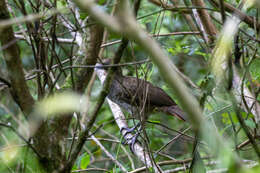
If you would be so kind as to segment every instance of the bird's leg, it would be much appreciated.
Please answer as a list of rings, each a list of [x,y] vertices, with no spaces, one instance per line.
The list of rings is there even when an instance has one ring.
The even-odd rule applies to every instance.
[[[123,130],[126,130],[125,134],[123,136],[124,140],[127,134],[128,136],[128,134],[133,132],[137,129],[135,128],[138,128],[137,132],[130,138],[128,138],[121,143],[124,144],[128,144],[130,145],[130,149],[133,153],[134,149],[134,144],[139,141],[137,139],[140,134],[140,131],[142,127],[141,126],[140,121],[139,123],[134,126],[135,127],[129,128],[125,128],[125,127],[120,130],[121,134]]]
[[[123,139],[124,138],[130,133],[134,132],[136,128],[140,126],[140,122],[138,123],[133,127],[131,128],[124,127],[120,129],[121,134],[123,131],[124,130],[126,130],[125,134],[123,135]]]

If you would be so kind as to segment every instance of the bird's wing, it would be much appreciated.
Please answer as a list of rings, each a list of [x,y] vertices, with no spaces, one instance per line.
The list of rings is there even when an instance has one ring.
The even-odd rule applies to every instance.
[[[150,103],[151,104],[155,106],[169,106],[176,105],[176,104],[166,92],[160,88],[152,85],[149,81],[147,84],[149,89],[148,96],[147,96]]]
[[[138,106],[140,102],[145,100],[147,104],[149,104],[156,107],[157,106],[167,106],[176,105],[176,104],[167,93],[160,88],[155,86],[149,82],[141,79],[138,79],[134,77],[126,77],[124,81],[123,79],[123,86],[128,89],[127,93],[128,97],[130,97]]]

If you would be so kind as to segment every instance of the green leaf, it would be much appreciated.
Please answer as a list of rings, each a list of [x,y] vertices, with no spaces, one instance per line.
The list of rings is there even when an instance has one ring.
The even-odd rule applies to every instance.
[[[106,0],[99,0],[98,3],[100,5],[104,5],[106,2]]]
[[[250,68],[249,69],[253,77],[253,79],[258,81],[259,83],[260,79],[260,60],[259,59],[255,59],[257,60],[254,60],[250,66]]]
[[[149,120],[150,122],[155,123],[160,123],[160,121],[158,120]]]
[[[221,114],[222,118],[222,122],[225,124],[226,124],[230,125],[231,123],[231,121],[228,113],[226,112]],[[235,112],[230,112],[231,117],[234,124],[237,124],[238,122],[237,116],[236,116]]]
[[[57,1],[57,8],[60,9],[65,7],[66,6],[66,2],[64,0],[61,0]]]
[[[78,165],[74,164],[71,170],[73,170],[71,171],[77,170],[77,166]]]
[[[255,123],[251,120],[247,119],[246,121],[245,119],[245,124],[249,127],[253,129],[256,128]]]
[[[86,154],[85,153],[81,160],[80,167],[82,169],[86,169],[90,162],[90,155]]]
[[[88,13],[86,12],[80,12],[80,19],[83,20],[88,16]]]

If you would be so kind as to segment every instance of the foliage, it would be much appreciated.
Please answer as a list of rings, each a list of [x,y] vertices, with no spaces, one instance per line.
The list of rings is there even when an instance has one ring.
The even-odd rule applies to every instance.
[[[70,171],[89,170],[111,172],[125,172],[122,168],[126,168],[129,172],[144,165],[137,156],[132,153],[127,145],[121,144],[123,139],[109,106],[106,101],[99,109],[93,127],[86,126],[91,120],[91,116],[99,102],[102,85],[98,78],[89,79],[82,93],[76,90],[77,81],[83,81],[79,73],[80,66],[88,65],[88,56],[92,55],[89,50],[94,42],[91,27],[101,23],[91,19],[88,12],[79,10],[79,6],[70,0],[54,1],[48,1],[42,4],[33,0],[25,1],[7,0],[10,18],[20,20],[31,14],[44,13],[51,9],[69,9],[70,12],[57,12],[50,16],[44,16],[25,22],[19,21],[11,26],[15,34],[15,40],[10,40],[10,45],[1,44],[0,51],[0,161],[0,172],[47,172],[40,155],[48,153],[46,164],[55,163],[53,171],[61,171],[72,157],[83,131],[89,128],[89,132],[84,138],[84,144],[72,165]],[[138,22],[159,44],[178,68],[191,92],[197,99],[203,110],[203,117],[218,133],[228,144],[230,153],[226,153],[222,158],[212,155],[213,151],[222,149],[211,149],[202,136],[198,136],[190,127],[190,122],[183,122],[163,113],[153,113],[145,125],[145,133],[142,132],[139,139],[142,145],[150,154],[155,162],[165,162],[160,165],[164,170],[187,172],[193,156],[194,142],[198,139],[199,166],[208,171],[221,170],[228,172],[244,172],[253,173],[259,172],[259,157],[245,129],[239,120],[237,109],[254,141],[259,149],[259,124],[256,113],[252,108],[255,104],[259,104],[260,70],[258,30],[260,25],[258,20],[254,27],[244,21],[237,25],[232,25],[234,30],[227,38],[226,32],[220,33],[225,26],[220,24],[222,18],[214,18],[221,8],[206,3],[206,7],[214,10],[206,10],[211,16],[210,20],[219,30],[220,35],[210,35],[216,42],[207,42],[202,35],[195,32],[189,22],[198,23],[190,14],[195,12],[186,7],[197,5],[179,2],[177,7],[184,7],[185,12],[180,10],[174,11],[175,0],[169,1],[142,1],[136,18]],[[175,92],[163,79],[166,74],[161,74],[156,64],[150,61],[142,64],[137,63],[150,58],[140,45],[134,41],[130,41],[122,56],[120,63],[137,62],[136,64],[121,67],[124,75],[133,76],[146,80],[161,88],[174,99],[177,103],[181,103]],[[20,48],[19,56],[22,61],[21,65],[28,89],[36,104],[30,106],[34,109],[29,116],[25,114],[12,89],[8,85],[13,83],[10,76],[16,74],[11,72],[5,59],[7,47],[14,44]],[[107,31],[108,35],[104,39],[99,59],[112,59],[119,48],[119,43],[105,44],[118,41],[123,37],[119,34]],[[117,15],[117,0],[100,0],[96,2],[103,11]],[[229,0],[224,2],[232,5],[249,17],[259,17],[259,10],[255,7],[239,8],[240,1],[233,1]],[[233,69],[226,64],[228,60],[232,61],[242,82],[229,85],[234,78],[229,76],[229,71]],[[139,121],[133,119],[129,113],[124,110],[130,128]],[[43,141],[49,139],[45,148],[37,148],[37,140]],[[238,166],[236,160],[230,160],[232,153],[242,163]],[[3,27],[2,23],[7,22],[0,18],[0,38]],[[235,15],[230,10],[226,10],[226,17]],[[231,94],[235,95],[237,99],[236,105],[232,101]],[[247,102],[249,97],[256,100],[254,104]],[[77,44],[79,34],[82,40],[82,45]],[[96,137],[100,144],[93,139],[90,134]],[[153,172],[155,168],[149,167],[148,171]],[[191,22],[187,20],[187,15],[192,18]],[[173,161],[169,165],[165,161]],[[86,73],[92,75],[92,71]],[[248,95],[248,91],[253,95]]]

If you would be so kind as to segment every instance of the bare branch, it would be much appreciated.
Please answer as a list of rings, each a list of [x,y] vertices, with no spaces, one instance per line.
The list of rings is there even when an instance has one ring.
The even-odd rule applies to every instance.
[[[125,116],[118,105],[110,100],[111,99],[106,98],[106,100],[107,100],[114,117],[115,120],[120,130],[121,129],[128,128],[128,125]],[[150,161],[149,155],[139,143],[135,143],[134,146],[134,153],[145,165],[146,163],[148,167],[152,167],[156,170],[158,171],[155,172],[160,172],[156,169],[158,168],[154,167],[152,163],[153,163],[151,159]],[[95,70],[102,84],[105,80],[106,79],[107,73],[105,70],[98,68],[95,69]],[[127,138],[125,139],[131,138],[134,136],[130,133],[125,136]],[[122,134],[123,136],[126,132],[124,129],[122,132]],[[100,65],[99,63],[98,65]]]
[[[110,159],[111,157],[111,159],[123,172],[127,172],[127,170],[117,159],[116,160],[110,152],[109,154],[109,151],[105,149],[105,148],[100,142],[93,134],[91,137],[95,142],[101,149]]]

